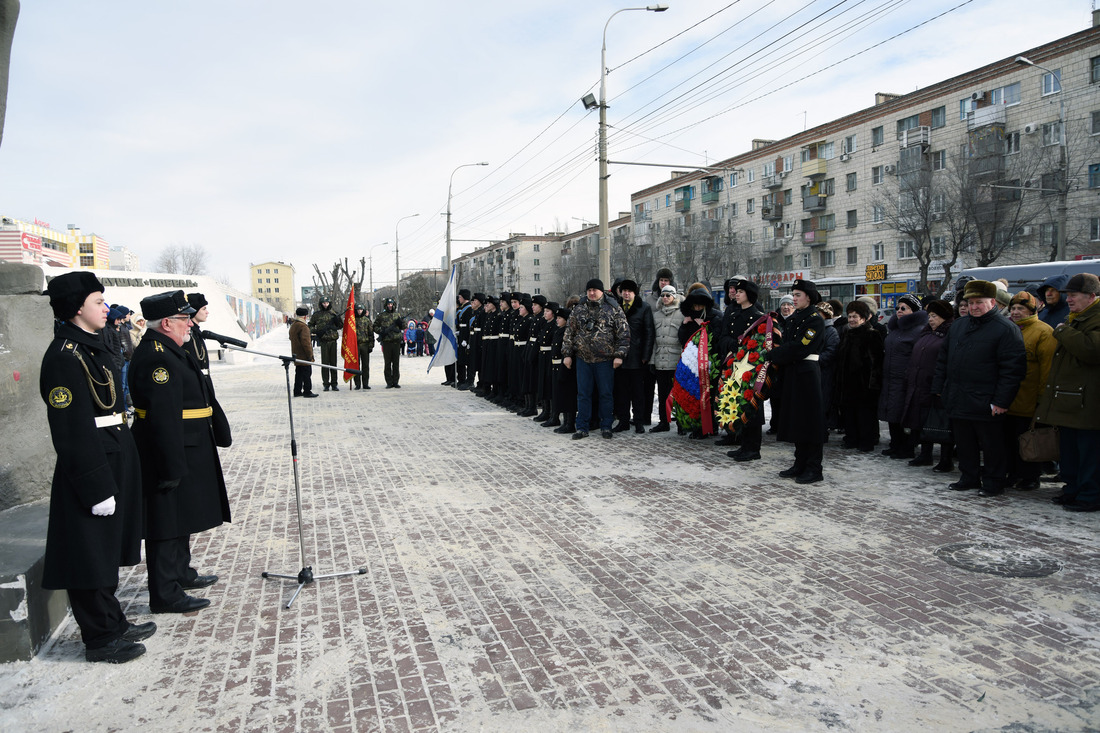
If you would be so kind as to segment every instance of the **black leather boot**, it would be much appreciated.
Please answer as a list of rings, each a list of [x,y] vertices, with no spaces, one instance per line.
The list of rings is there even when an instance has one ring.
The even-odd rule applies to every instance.
[[[575,433],[575,413],[566,413],[561,426],[554,429],[554,433],[567,434]]]

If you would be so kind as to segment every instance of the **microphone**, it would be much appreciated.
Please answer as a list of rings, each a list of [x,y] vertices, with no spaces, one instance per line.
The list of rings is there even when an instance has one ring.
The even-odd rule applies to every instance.
[[[204,340],[215,340],[224,345],[228,344],[245,350],[248,346],[248,343],[242,340],[225,336],[209,331],[201,331]]]
[[[349,368],[345,368],[344,371],[348,374],[355,376],[359,376],[363,374],[362,370],[355,369]]]

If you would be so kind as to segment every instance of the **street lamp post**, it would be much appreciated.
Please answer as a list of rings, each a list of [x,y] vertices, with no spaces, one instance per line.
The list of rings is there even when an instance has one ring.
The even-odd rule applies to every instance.
[[[475,166],[487,166],[489,162],[477,162],[479,163],[464,164],[457,166],[452,172],[449,179],[446,214],[446,264],[445,271],[449,279],[450,275],[451,263],[451,204],[453,180],[454,175],[460,168]]]
[[[372,253],[374,249],[383,246],[387,246],[389,242],[384,242],[370,248],[368,256],[369,274],[370,301],[371,305],[371,314],[373,315],[376,310],[376,305],[374,299],[375,291],[373,287],[373,257]]]
[[[1067,204],[1068,192],[1068,163],[1067,134],[1064,107],[1065,94],[1060,75],[1042,66],[1023,56],[1017,56],[1014,61],[1020,64],[1037,68],[1050,75],[1058,83],[1059,105],[1060,153],[1061,181],[1057,181],[1059,201],[1058,208],[1057,236],[1055,250],[1055,260],[1061,261],[1066,258],[1066,232],[1068,208]]]
[[[599,140],[598,144],[599,162],[599,276],[604,282],[609,284],[611,279],[608,204],[608,171],[606,119],[606,77],[607,73],[606,56],[606,41],[607,29],[612,19],[621,12],[639,10],[655,12],[663,12],[668,9],[668,5],[658,4],[641,7],[624,8],[614,12],[608,19],[603,32],[603,41],[601,51],[601,73],[599,105]]]
[[[395,307],[395,311],[399,311],[400,297],[400,281],[399,258],[399,247],[398,230],[400,222],[420,215],[416,214],[408,215],[400,218],[395,226],[395,272],[396,284]]]

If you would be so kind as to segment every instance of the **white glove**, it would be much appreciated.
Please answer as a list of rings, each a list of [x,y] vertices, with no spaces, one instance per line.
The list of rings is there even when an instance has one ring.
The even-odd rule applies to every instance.
[[[93,506],[91,511],[94,516],[109,516],[114,514],[116,507],[116,499],[112,496],[107,499]]]
[[[467,347],[467,343],[466,341],[462,341],[460,344],[463,348]]]

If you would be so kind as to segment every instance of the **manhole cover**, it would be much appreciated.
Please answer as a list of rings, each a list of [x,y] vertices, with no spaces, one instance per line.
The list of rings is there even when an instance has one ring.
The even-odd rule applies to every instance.
[[[1049,558],[1044,557],[1024,549],[1016,549],[985,543],[953,543],[938,548],[934,554],[949,564],[969,571],[1003,577],[1022,577],[1026,578],[1045,577],[1062,569],[1061,564]]]

